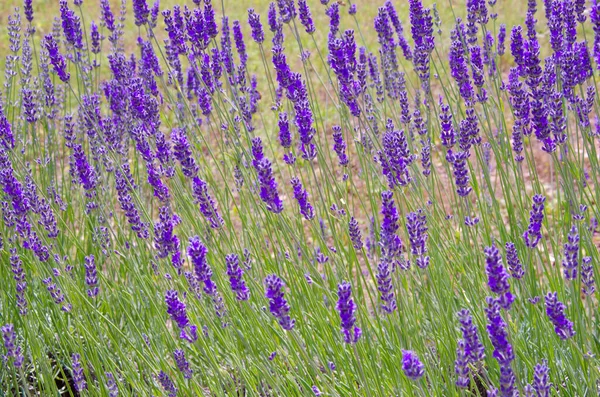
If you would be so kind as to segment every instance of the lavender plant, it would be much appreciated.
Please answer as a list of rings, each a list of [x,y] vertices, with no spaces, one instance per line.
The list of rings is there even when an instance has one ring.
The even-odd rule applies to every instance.
[[[600,381],[597,276],[599,270],[600,99],[596,90],[600,67],[600,10],[597,0],[494,1],[474,0],[436,4],[426,0],[387,1],[371,4],[306,0],[249,1],[249,10],[232,1],[195,0],[190,2],[132,0],[88,2],[62,0],[48,7],[26,0],[4,17],[8,41],[0,46],[4,70],[0,100],[0,276],[4,282],[0,295],[0,392],[7,395],[172,395],[345,396],[594,395]]]

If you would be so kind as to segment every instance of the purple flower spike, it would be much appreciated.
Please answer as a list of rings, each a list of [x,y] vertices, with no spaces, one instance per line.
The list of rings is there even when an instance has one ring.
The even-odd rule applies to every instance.
[[[406,217],[407,221],[406,226],[408,233],[411,246],[411,253],[417,257],[416,262],[417,266],[423,269],[429,265],[429,256],[426,256],[427,250],[426,243],[428,238],[426,222],[426,216],[422,210],[417,210],[419,211],[409,213]]]
[[[348,344],[354,344],[359,340],[362,333],[360,328],[354,326],[356,319],[355,315],[356,305],[351,297],[352,289],[351,285],[347,282],[343,282],[338,285],[338,301],[336,307],[340,315],[341,321],[342,332],[344,336],[344,342]]]
[[[414,381],[418,381],[424,374],[424,366],[415,352],[407,350],[402,350],[402,369],[406,376],[410,379]]]
[[[231,288],[236,295],[237,300],[241,301],[245,301],[249,299],[250,292],[243,279],[242,278],[244,272],[239,265],[239,257],[235,254],[230,254],[226,256],[227,274],[229,277]]]
[[[392,120],[388,119],[386,126],[386,132],[383,137],[383,143],[382,141],[383,151],[378,152],[378,160],[382,167],[382,172],[388,181],[389,188],[393,189],[397,186],[405,186],[412,181],[412,177],[410,176],[408,166],[414,161],[415,156],[410,153],[406,136],[403,130],[395,130]]]
[[[564,313],[566,306],[562,302],[558,301],[556,292],[550,292],[545,296],[546,314],[555,327],[556,334],[563,340],[569,339],[575,335],[575,331],[573,329],[573,323],[567,319]]]
[[[175,362],[178,368],[184,376],[184,378],[189,379],[191,379],[193,372],[190,367],[189,362],[186,360],[184,351],[181,349],[176,349],[173,354]]]
[[[549,370],[546,360],[541,363],[535,365],[534,372],[534,378],[533,387],[538,397],[550,397],[550,392],[551,384],[549,378]]]
[[[592,262],[592,257],[587,256],[582,258],[581,274],[582,286],[582,290],[585,295],[592,295],[595,291],[595,287],[594,272]]]
[[[344,140],[342,132],[341,127],[336,125],[332,127],[333,131],[333,135],[334,145],[333,149],[336,153],[338,157],[340,166],[345,167],[349,164],[349,160],[346,154],[346,143]]]
[[[314,218],[315,213],[313,207],[308,200],[308,193],[303,187],[301,181],[297,177],[293,177],[290,182],[292,186],[294,191],[294,195],[299,205],[301,214],[303,215],[306,220],[310,220]]]
[[[310,34],[314,33],[316,29],[312,19],[311,13],[306,0],[298,0],[298,6],[299,18],[307,33]]]
[[[384,191],[382,194],[382,208],[381,212],[383,216],[382,224],[381,225],[380,240],[382,260],[394,266],[399,265],[405,266],[402,256],[402,249],[403,245],[401,239],[396,233],[399,227],[398,225],[399,217],[398,212],[393,197],[393,193],[390,191]]]
[[[459,340],[457,346],[455,365],[455,374],[457,375],[457,379],[455,383],[458,387],[463,388],[467,388],[470,383],[470,376],[469,359],[466,352],[466,345],[464,340]]]
[[[264,33],[262,24],[260,20],[260,15],[256,13],[254,9],[250,8],[248,11],[248,22],[251,28],[251,34],[253,39],[256,43],[260,44],[264,42]]]
[[[524,232],[523,237],[528,248],[535,248],[541,239],[542,237],[541,231],[542,223],[544,216],[544,203],[546,199],[543,195],[535,195],[533,198],[533,202],[532,209],[530,212],[530,222],[527,231]]]
[[[284,297],[284,292],[285,284],[277,275],[273,274],[265,277],[265,296],[270,302],[269,308],[272,314],[277,320],[284,330],[290,330],[294,328],[295,322],[296,321],[289,316],[290,307],[287,301]]]
[[[260,189],[260,195],[261,199],[267,206],[267,210],[277,214],[283,211],[283,203],[279,196],[277,189],[277,183],[273,175],[270,160],[264,157],[262,149],[262,140],[258,137],[253,139],[252,152],[254,156],[253,164],[257,172]]]
[[[133,10],[135,18],[135,23],[138,27],[147,23],[150,12],[147,5],[146,0],[133,0]]]
[[[499,303],[502,308],[509,310],[514,300],[514,296],[510,293],[510,285],[508,281],[509,276],[504,267],[501,254],[495,245],[485,248],[484,251],[486,258],[486,271],[488,278],[488,285],[491,291],[499,295]]]
[[[87,385],[80,360],[80,355],[76,353],[72,353],[72,375],[75,386],[76,391],[80,393],[87,389]]]
[[[194,271],[197,279],[204,283],[204,292],[208,295],[214,295],[216,291],[216,286],[212,280],[212,271],[209,265],[206,257],[208,252],[208,250],[197,235],[190,238],[187,252],[194,267]]]
[[[159,381],[164,390],[168,393],[168,397],[175,397],[177,396],[177,392],[178,390],[173,382],[165,372],[161,371],[159,372],[158,379]]]
[[[196,203],[199,205],[200,211],[209,222],[212,229],[219,229],[224,225],[224,221],[217,209],[215,202],[208,192],[208,184],[198,177],[193,178],[193,191]]]
[[[21,351],[21,347],[17,345],[16,340],[16,336],[13,324],[6,324],[0,328],[3,338],[3,343],[6,350],[6,359],[13,357],[13,366],[16,368],[21,368],[23,364],[24,358]]]
[[[382,310],[386,313],[393,313],[397,308],[397,307],[392,279],[391,267],[387,262],[383,261],[379,263],[376,276],[377,280],[377,287],[381,295],[382,304],[381,305]]]
[[[88,297],[94,298],[98,295],[99,291],[97,273],[94,255],[90,255],[85,257],[85,271],[86,275],[85,277],[85,281],[89,288],[87,291]]]
[[[70,80],[70,75],[66,69],[66,62],[63,56],[59,51],[57,42],[54,39],[52,35],[49,34],[44,37],[44,45],[49,54],[50,62],[61,81],[66,83]]]
[[[512,277],[516,279],[521,279],[524,275],[523,266],[518,256],[518,252],[513,242],[507,242],[505,246],[506,252],[506,256],[508,268]]]
[[[465,353],[469,363],[477,363],[485,358],[485,349],[479,338],[477,327],[473,324],[473,320],[469,310],[463,309],[457,313],[465,347]]]
[[[514,354],[512,346],[508,340],[508,336],[507,325],[501,316],[499,300],[491,297],[487,297],[486,300],[488,306],[485,310],[488,321],[488,327],[487,325],[488,334],[494,348],[493,356],[501,366],[510,364],[514,359]]]
[[[577,278],[579,263],[578,259],[579,249],[579,235],[578,230],[576,225],[573,225],[568,235],[568,242],[564,244],[564,258],[562,262],[562,265],[564,269],[564,273],[565,279],[571,281]]]
[[[351,217],[348,228],[350,237],[351,240],[354,248],[358,250],[362,249],[363,247],[362,235],[359,226],[358,221],[353,217]]]

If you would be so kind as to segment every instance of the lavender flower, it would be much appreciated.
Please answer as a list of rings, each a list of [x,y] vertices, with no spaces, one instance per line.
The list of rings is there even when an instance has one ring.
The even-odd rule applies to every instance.
[[[507,242],[505,246],[506,252],[506,256],[508,268],[512,277],[516,279],[521,279],[524,274],[523,266],[518,256],[518,253],[515,246],[513,242]]]
[[[509,310],[514,300],[514,296],[510,293],[510,285],[508,281],[509,276],[504,267],[502,261],[502,257],[499,251],[495,245],[485,248],[484,251],[486,258],[486,273],[488,277],[488,285],[491,291],[499,295],[499,299],[498,302],[502,308]]]
[[[142,26],[148,22],[148,17],[150,12],[147,5],[146,0],[133,0],[133,10],[135,18],[135,24],[138,26]]]
[[[256,43],[261,44],[264,42],[264,33],[262,24],[260,20],[260,15],[255,12],[253,8],[249,8],[248,11],[248,22],[251,28],[251,34],[253,39]]]
[[[564,313],[566,306],[562,302],[558,301],[556,292],[550,292],[545,296],[546,312],[547,316],[554,325],[556,334],[563,340],[569,339],[575,335],[575,331],[573,329],[573,323],[567,319]]]
[[[266,157],[262,156],[262,143],[261,138],[257,137],[253,139],[253,151],[254,157],[253,164],[257,172],[260,189],[260,195],[261,199],[267,206],[267,210],[268,210],[274,213],[280,213],[283,209],[283,204],[279,196],[277,189],[277,184],[273,175],[271,167],[271,163]],[[254,147],[260,147],[260,156],[255,152]]]
[[[208,250],[198,236],[194,236],[189,239],[189,245],[187,251],[192,263],[196,277],[200,281],[205,284],[204,291],[207,295],[214,295],[216,291],[216,286],[212,280],[212,271],[209,265],[206,257]]]
[[[186,311],[186,306],[178,297],[178,292],[174,290],[168,290],[165,295],[165,302],[167,306],[167,312],[171,318],[178,326],[180,330],[180,338],[186,340],[191,343],[194,343],[197,339],[197,329],[195,325],[190,325],[190,323]]]
[[[382,208],[381,213],[383,216],[381,227],[380,238],[382,260],[388,263],[395,265],[400,264],[402,251],[402,242],[400,238],[397,234],[399,217],[391,191],[384,191],[382,194]]]
[[[533,387],[538,397],[549,397],[551,385],[549,379],[549,369],[545,360],[541,363],[536,364],[534,371],[534,378]]]
[[[420,379],[424,374],[424,366],[415,352],[407,350],[402,350],[402,369],[406,376],[411,380],[416,381]]]
[[[33,20],[33,11],[32,0],[24,0],[23,4],[23,8],[24,14],[28,22],[31,23]]]
[[[83,43],[83,35],[81,27],[80,19],[74,12],[74,11],[68,8],[67,0],[60,0],[60,11],[62,23],[63,31],[66,41],[78,50],[82,50],[84,48]]]
[[[411,182],[412,178],[409,173],[408,166],[413,162],[414,158],[409,151],[408,144],[404,131],[399,131],[395,130],[392,120],[389,118],[386,127],[386,132],[383,137],[383,143],[382,141],[383,150],[378,153],[379,162],[382,167],[382,171],[388,182],[389,188],[393,189],[397,186],[404,186]]]
[[[23,268],[23,263],[18,254],[16,248],[10,248],[10,259],[11,269],[13,274],[13,278],[16,283],[16,300],[17,306],[21,315],[25,315],[28,311],[27,307],[28,305],[25,297],[25,293],[27,286],[25,272]]]
[[[344,336],[344,342],[348,344],[353,344],[358,341],[362,333],[360,328],[354,326],[356,321],[355,313],[356,309],[356,305],[351,297],[352,289],[350,283],[344,282],[338,285],[338,301],[336,307],[340,315],[341,321],[342,332]]]
[[[165,392],[167,392],[169,397],[176,397],[178,389],[176,388],[174,383],[173,382],[165,372],[161,371],[160,372],[158,376],[158,379]]]
[[[541,195],[534,195],[533,200],[532,210],[530,212],[530,222],[527,230],[524,232],[523,237],[528,248],[535,248],[541,239],[542,237],[541,231],[542,223],[544,216],[543,212],[544,208],[545,197]]]
[[[363,248],[362,235],[359,226],[358,221],[353,217],[351,217],[348,227],[350,238],[355,249],[359,250]]]
[[[285,285],[281,279],[275,274],[270,274],[265,279],[265,297],[270,300],[269,308],[272,314],[277,320],[284,330],[292,330],[296,321],[289,316],[290,307],[284,296],[284,291]]]
[[[333,149],[336,153],[338,157],[340,166],[345,167],[349,164],[349,160],[346,154],[346,146],[340,126],[336,125],[332,127],[333,131],[333,136],[334,144]]]
[[[582,258],[581,274],[582,286],[582,290],[585,295],[591,295],[595,292],[595,288],[594,271],[592,263],[592,257],[587,256]]]
[[[181,349],[176,349],[173,354],[175,362],[178,368],[184,376],[184,378],[189,379],[191,379],[193,372],[190,367],[189,363],[186,359],[185,356],[185,352]]]
[[[406,226],[408,233],[411,246],[411,253],[417,257],[416,262],[417,266],[424,269],[429,265],[429,257],[425,255],[427,252],[426,242],[428,238],[426,222],[426,216],[422,210],[417,210],[419,211],[409,213],[406,217],[407,222]]]
[[[245,301],[249,299],[250,292],[245,282],[242,278],[244,272],[239,265],[239,257],[235,254],[230,254],[226,256],[227,274],[229,277],[231,288],[236,295],[237,300],[241,301]]]
[[[316,29],[312,19],[311,13],[306,0],[298,0],[298,6],[299,18],[307,33],[310,34],[314,33]]]
[[[74,381],[76,391],[80,393],[87,389],[87,383],[85,379],[85,375],[84,375],[80,360],[80,355],[77,353],[72,353],[72,369],[73,383]]]
[[[301,214],[303,215],[306,220],[310,220],[314,218],[314,209],[308,200],[308,193],[303,187],[301,181],[297,177],[293,177],[290,181],[294,191],[294,196],[297,201],[299,205]]]
[[[514,360],[514,354],[512,346],[508,340],[507,324],[502,318],[500,314],[500,303],[498,299],[487,297],[486,300],[488,307],[485,309],[488,320],[488,324],[487,328],[490,339],[494,348],[493,356],[501,366],[508,365]]]
[[[467,164],[467,160],[469,156],[469,151],[463,151],[453,152],[452,150],[448,150],[446,157],[446,160],[453,165],[453,174],[455,179],[456,189],[457,194],[462,197],[466,197],[472,190],[472,187],[469,186],[469,174]]]
[[[391,313],[395,311],[397,307],[392,279],[391,268],[387,262],[383,261],[378,264],[376,277],[377,281],[377,288],[381,295],[380,296],[383,303],[381,305],[382,310],[386,313]]]
[[[107,380],[106,383],[106,389],[107,387],[109,393],[109,397],[118,397],[119,393],[118,386],[114,376],[111,372],[106,372],[105,375]]]
[[[469,363],[469,359],[466,352],[466,345],[464,340],[459,340],[457,344],[456,356],[455,365],[455,374],[457,375],[457,379],[455,383],[458,387],[463,388],[467,388],[471,382],[469,377],[470,373]]]
[[[0,330],[3,335],[3,340],[4,346],[7,352],[5,358],[13,358],[13,366],[16,368],[21,368],[23,364],[24,358],[23,353],[22,355],[21,347],[17,345],[16,340],[16,336],[13,324],[9,323],[1,327]]]
[[[209,222],[212,229],[219,229],[224,225],[224,221],[216,208],[216,204],[212,197],[209,195],[207,183],[198,177],[193,177],[193,192],[195,200],[199,205],[200,211]]]
[[[564,269],[564,273],[565,279],[571,281],[577,278],[579,263],[578,259],[579,249],[579,234],[576,225],[573,225],[570,230],[568,237],[568,242],[564,244],[564,258],[562,262],[562,265]]]
[[[85,257],[85,271],[86,275],[85,278],[85,282],[88,287],[87,293],[89,297],[94,298],[98,295],[99,291],[97,273],[94,255],[90,255]]]
[[[44,45],[48,53],[49,58],[52,65],[60,80],[66,83],[70,80],[70,74],[66,70],[66,64],[65,59],[59,51],[58,45],[52,35],[49,34],[44,37]]]
[[[482,360],[485,356],[485,352],[484,347],[479,338],[477,327],[473,324],[473,320],[469,310],[463,309],[457,313],[460,324],[460,328],[463,336],[465,355],[469,363],[476,363]]]

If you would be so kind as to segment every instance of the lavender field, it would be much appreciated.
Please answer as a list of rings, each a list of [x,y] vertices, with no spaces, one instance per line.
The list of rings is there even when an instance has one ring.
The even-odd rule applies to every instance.
[[[2,12],[6,44],[0,45],[4,68],[0,102],[0,396],[532,396],[600,396],[600,321],[595,276],[600,270],[600,156],[600,101],[596,81],[600,76],[600,6],[596,0],[450,1],[437,5],[419,0],[332,1],[280,0],[267,5],[264,1],[196,0],[179,5],[139,0],[64,0],[48,5],[28,0]]]

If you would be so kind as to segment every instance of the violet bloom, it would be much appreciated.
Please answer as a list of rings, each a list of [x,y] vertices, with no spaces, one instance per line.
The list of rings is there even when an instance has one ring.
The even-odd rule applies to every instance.
[[[398,37],[398,44],[401,49],[406,60],[412,60],[413,56],[412,51],[409,44],[404,35],[403,28],[401,23],[399,19],[395,8],[392,2],[388,0],[385,4],[385,8],[392,24],[393,25]]]
[[[257,172],[260,189],[260,195],[261,199],[266,205],[266,209],[274,213],[280,213],[283,209],[283,203],[279,196],[277,189],[277,183],[273,175],[270,160],[262,155],[262,143],[261,138],[257,137],[253,139],[253,153],[254,157],[253,164]],[[255,152],[254,147],[260,147],[260,156],[258,156],[258,152]]]
[[[287,112],[280,112],[278,120],[279,134],[279,138],[281,146],[288,150],[291,146],[292,142],[292,137],[290,131],[288,117]]]
[[[244,272],[239,265],[239,257],[235,254],[230,254],[226,256],[227,274],[230,281],[230,285],[232,290],[236,295],[237,300],[241,301],[245,301],[249,299],[250,292],[245,282],[242,278]]]
[[[440,138],[443,146],[450,149],[456,144],[457,140],[456,136],[457,136],[452,119],[452,114],[450,111],[450,106],[443,103],[440,97],[440,110],[439,120],[440,118],[441,131]]]
[[[192,155],[191,146],[188,140],[185,130],[180,128],[173,128],[171,135],[171,140],[173,144],[173,153],[175,157],[181,164],[183,174],[188,178],[192,178],[196,177],[199,170],[199,168]]]
[[[85,282],[89,288],[87,291],[88,297],[94,298],[98,295],[99,291],[98,282],[97,272],[94,255],[90,255],[85,257]]]
[[[209,265],[206,257],[208,252],[208,250],[198,236],[194,236],[189,239],[189,245],[187,251],[192,263],[196,277],[198,280],[204,283],[204,292],[208,295],[214,295],[216,291],[216,286],[212,280],[212,270]]]
[[[429,256],[426,256],[427,251],[426,242],[428,238],[426,222],[426,216],[422,210],[417,210],[419,211],[409,213],[406,217],[406,227],[408,232],[411,248],[411,253],[417,257],[416,262],[417,266],[423,269],[429,265]]]
[[[46,278],[41,280],[46,286],[47,291],[49,292],[54,302],[58,305],[62,304],[65,300],[65,296],[59,287],[53,281],[51,277]],[[60,309],[66,312],[70,312],[72,305],[68,303],[64,304]]]
[[[356,318],[355,314],[356,306],[351,296],[352,290],[350,283],[344,282],[338,285],[338,301],[335,308],[338,310],[341,320],[342,332],[344,336],[344,342],[348,344],[354,344],[359,340],[362,333],[361,329],[355,326]]]
[[[83,370],[80,360],[80,355],[77,353],[72,353],[72,375],[75,386],[76,391],[80,393],[87,389],[87,384]]]
[[[579,263],[578,259],[579,251],[579,234],[576,225],[573,225],[568,235],[568,242],[564,244],[564,257],[562,263],[564,269],[564,273],[565,279],[571,281],[577,278]]]
[[[49,34],[44,37],[44,45],[48,53],[49,59],[50,57],[50,62],[61,81],[66,83],[70,80],[70,75],[66,69],[66,62],[64,57],[59,51],[57,42],[54,39],[52,35]]]
[[[150,12],[147,5],[146,0],[133,0],[133,9],[135,20],[135,24],[138,26],[142,26],[148,22],[148,17]]]
[[[297,177],[293,177],[290,181],[294,191],[294,196],[297,201],[299,205],[301,214],[303,215],[306,220],[310,220],[314,218],[315,213],[313,207],[308,200],[308,193],[303,187],[301,181]]]
[[[185,356],[185,352],[181,349],[176,349],[173,354],[175,362],[177,366],[180,371],[184,376],[184,378],[189,379],[191,379],[193,372],[190,367],[189,363],[186,359]]]
[[[62,23],[63,31],[66,41],[78,50],[82,50],[84,48],[83,43],[83,35],[79,16],[76,15],[74,11],[68,8],[68,4],[66,0],[60,0],[60,11]]]
[[[248,8],[248,22],[251,28],[251,34],[253,39],[256,43],[261,44],[264,42],[264,33],[262,24],[260,20],[260,15],[256,13],[253,8]]]
[[[467,164],[467,160],[469,156],[469,151],[461,151],[453,152],[452,150],[448,150],[446,157],[446,160],[453,165],[453,174],[455,179],[456,189],[457,194],[462,197],[466,197],[472,190],[472,187],[469,186],[469,172]]]
[[[523,266],[518,256],[518,252],[513,242],[507,242],[505,246],[506,252],[506,256],[508,268],[512,277],[516,279],[521,279],[524,275],[524,271]]]
[[[595,292],[595,288],[594,271],[592,263],[592,257],[587,256],[582,258],[581,273],[582,288],[582,292],[586,295],[591,295]]]
[[[564,312],[566,305],[559,301],[558,301],[556,292],[550,292],[545,296],[546,312],[547,316],[554,325],[556,334],[563,340],[569,339],[575,335],[575,331],[573,329],[573,322],[569,321],[565,315]]]
[[[378,153],[378,160],[382,167],[382,172],[388,181],[389,188],[393,189],[397,186],[405,186],[412,181],[412,177],[410,176],[408,166],[413,162],[415,157],[410,152],[407,140],[403,130],[395,130],[392,120],[388,119],[386,126],[386,132],[383,136],[382,144],[383,150]]]
[[[289,316],[290,307],[287,301],[284,297],[284,291],[285,285],[281,279],[275,274],[270,274],[265,279],[265,297],[270,300],[269,307],[270,311],[284,330],[290,330],[294,328],[295,322],[296,321]]]
[[[467,62],[464,49],[463,44],[460,40],[454,40],[451,45],[449,56],[449,61],[450,71],[459,88],[459,91],[465,102],[470,103],[474,101],[474,91],[468,72]]]
[[[107,372],[105,373],[106,379],[106,389],[107,387],[109,393],[109,397],[118,397],[119,393],[118,386],[114,376],[111,372]]]
[[[7,353],[3,358],[13,358],[13,366],[16,368],[21,368],[23,364],[24,358],[23,353],[22,355],[21,347],[17,345],[16,340],[16,336],[13,324],[6,324],[0,328],[0,332],[2,332],[3,339],[3,343]]]
[[[486,258],[486,273],[488,277],[488,285],[491,291],[499,295],[499,303],[502,308],[509,310],[514,300],[514,296],[510,293],[510,285],[508,281],[509,276],[504,267],[501,254],[495,245],[485,248],[484,251]]]
[[[10,259],[11,269],[13,274],[13,278],[16,283],[16,303],[18,308],[21,315],[26,315],[28,311],[27,308],[28,304],[25,297],[25,293],[27,286],[25,272],[23,268],[23,263],[18,254],[16,248],[10,248]]]
[[[315,26],[313,22],[310,10],[306,0],[298,0],[298,7],[299,17],[300,21],[304,27],[306,32],[309,34],[315,33]]]
[[[177,392],[178,390],[173,382],[169,377],[164,371],[160,371],[159,376],[158,374],[158,379],[165,392],[167,392],[169,397],[175,397],[177,396]]]
[[[543,195],[533,195],[533,202],[532,209],[530,212],[530,219],[528,229],[524,232],[523,237],[528,248],[535,248],[541,239],[542,238],[541,229],[544,216],[544,203],[546,199]]]
[[[394,312],[397,308],[396,300],[392,280],[392,270],[390,265],[387,262],[381,261],[378,266],[376,275],[378,292],[380,292],[380,297],[382,302],[381,307],[384,312],[389,314]]]
[[[510,364],[514,359],[514,354],[512,346],[508,340],[507,324],[500,315],[500,301],[491,297],[487,297],[486,300],[488,306],[485,310],[488,320],[488,324],[487,328],[490,339],[494,348],[493,356],[498,361],[501,366]]]
[[[109,0],[101,0],[100,3],[102,22],[103,22],[105,27],[112,33],[115,29],[115,20],[114,15],[111,10]]]
[[[551,385],[549,378],[549,369],[546,361],[541,362],[543,363],[538,363],[534,368],[534,376],[533,387],[538,397],[550,397],[550,393]]]
[[[351,217],[348,227],[350,238],[355,249],[359,250],[363,248],[362,234],[361,233],[358,222],[354,217]]]
[[[485,357],[485,349],[479,338],[477,327],[473,324],[473,319],[468,309],[463,309],[457,313],[463,338],[465,345],[465,353],[469,362],[474,364],[484,359]]]
[[[414,381],[418,381],[424,374],[424,366],[415,352],[407,350],[402,350],[402,369],[406,376],[410,379]]]
[[[400,238],[396,233],[399,227],[398,225],[399,217],[398,212],[393,197],[393,192],[389,191],[385,191],[381,193],[382,199],[382,206],[381,213],[383,216],[380,235],[380,241],[382,260],[388,262],[394,266],[399,265],[404,265],[402,262],[402,242]]]
[[[208,192],[208,184],[198,177],[193,178],[193,191],[195,202],[199,205],[200,211],[210,224],[211,228],[218,229],[224,225],[224,221],[217,209],[215,202]]]
[[[120,169],[115,169],[115,185],[119,202],[122,210],[123,210],[132,229],[140,239],[145,239],[149,237],[148,224],[143,222],[140,218],[139,212],[134,203],[130,193],[133,186],[131,186],[126,178],[124,171],[128,170],[128,166],[122,165],[123,171]]]
[[[470,373],[469,360],[466,351],[466,346],[464,340],[459,340],[457,344],[456,356],[455,365],[455,374],[457,375],[457,379],[455,383],[458,387],[463,388],[467,388],[470,383]]]
[[[421,81],[421,86],[425,92],[429,92],[430,64],[430,55],[435,46],[433,34],[433,20],[431,16],[430,9],[424,9],[421,0],[409,0],[409,15],[411,23],[411,31],[414,43],[413,63]]]
[[[333,136],[334,144],[333,149],[336,153],[338,157],[340,166],[345,167],[349,164],[349,160],[346,154],[346,143],[344,140],[340,125],[335,125],[332,127],[333,131]]]
[[[33,13],[32,0],[24,0],[23,4],[24,14],[28,22],[31,23],[33,20]]]
[[[594,55],[596,62],[597,68],[600,68],[600,6],[597,0],[593,0],[590,13],[590,19],[592,23],[594,34],[595,32],[593,47],[594,51]]]
[[[194,343],[197,339],[197,328],[195,325],[191,325],[187,316],[186,310],[186,306],[178,297],[178,292],[174,290],[168,290],[165,295],[165,302],[167,306],[167,312],[171,318],[178,326],[180,330],[180,338],[186,340],[191,343]]]

